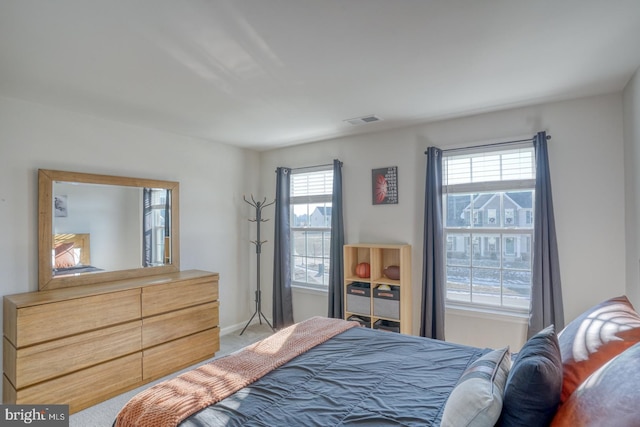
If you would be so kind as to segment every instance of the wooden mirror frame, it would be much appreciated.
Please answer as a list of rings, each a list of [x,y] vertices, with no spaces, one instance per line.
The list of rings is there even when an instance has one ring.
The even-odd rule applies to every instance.
[[[39,169],[38,174],[39,195],[38,200],[39,217],[38,222],[38,284],[39,290],[57,289],[105,282],[115,280],[142,277],[179,271],[179,182],[115,176],[71,172]],[[162,266],[144,267],[122,270],[88,273],[79,275],[54,277],[52,261],[53,235],[53,219],[54,215],[52,199],[53,191],[53,184],[57,181],[111,185],[147,188],[163,188],[171,190],[171,264]]]

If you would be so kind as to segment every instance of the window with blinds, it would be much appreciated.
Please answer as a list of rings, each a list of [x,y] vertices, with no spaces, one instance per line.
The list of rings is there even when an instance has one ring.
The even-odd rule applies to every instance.
[[[533,228],[535,169],[534,148],[529,145],[491,151],[466,151],[461,154],[443,154],[443,191],[445,256],[447,284],[447,300],[449,304],[488,306],[507,310],[522,311],[528,310],[531,290],[531,266],[533,243]]]
[[[292,284],[300,286],[321,289],[327,289],[330,266],[329,259],[331,231],[331,223],[333,180],[333,169],[321,168],[294,170],[291,174],[290,196],[291,214],[290,224],[291,230]]]

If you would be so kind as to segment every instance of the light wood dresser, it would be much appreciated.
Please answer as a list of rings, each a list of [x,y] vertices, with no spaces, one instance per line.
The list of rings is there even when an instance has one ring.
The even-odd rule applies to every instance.
[[[3,403],[32,404],[69,404],[70,414],[213,356],[219,349],[219,325],[218,274],[195,270],[179,272],[59,289],[4,296],[3,389]]]

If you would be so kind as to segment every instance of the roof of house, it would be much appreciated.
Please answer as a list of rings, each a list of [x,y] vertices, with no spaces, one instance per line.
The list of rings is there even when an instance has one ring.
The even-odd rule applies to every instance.
[[[529,209],[533,208],[533,192],[529,191],[520,191],[518,192],[507,192],[506,195],[518,205],[522,208]]]
[[[517,191],[515,192],[506,192],[505,195],[521,208],[526,209],[531,209],[533,206],[533,192],[529,191]],[[495,197],[497,193],[481,193],[476,195],[475,199],[473,199],[473,205],[474,209],[482,209]],[[469,203],[464,210],[468,210],[471,209],[471,203]],[[448,207],[451,207],[450,203]]]
[[[328,216],[331,215],[332,209],[331,207],[317,207],[316,210],[324,216]]]

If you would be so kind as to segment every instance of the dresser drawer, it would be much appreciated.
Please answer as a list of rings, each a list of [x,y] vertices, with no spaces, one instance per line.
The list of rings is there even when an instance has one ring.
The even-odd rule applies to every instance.
[[[220,347],[219,334],[219,327],[211,329],[154,347],[143,350],[143,381],[154,380],[177,370],[185,368],[198,362],[214,356]]]
[[[142,334],[142,346],[146,348],[189,335],[218,326],[219,312],[219,302],[208,303],[143,319]]]
[[[96,295],[20,308],[17,311],[16,330],[14,346],[19,348],[47,341],[133,320],[140,318],[140,289],[129,290]]]
[[[212,302],[218,300],[218,287],[217,276],[213,276],[196,279],[150,286],[148,286],[142,289],[142,316],[145,317],[180,309],[208,302]]]
[[[16,350],[12,345],[5,342],[10,359],[16,362],[10,369],[5,368],[5,374],[11,383],[18,389],[43,381],[79,370],[141,350],[141,326],[142,322],[140,320],[131,322],[36,345]]]
[[[127,356],[117,359],[58,378],[19,390],[9,392],[10,395],[15,393],[16,399],[15,404],[69,404],[69,413],[73,413],[110,398],[132,388],[141,382],[141,352]]]

